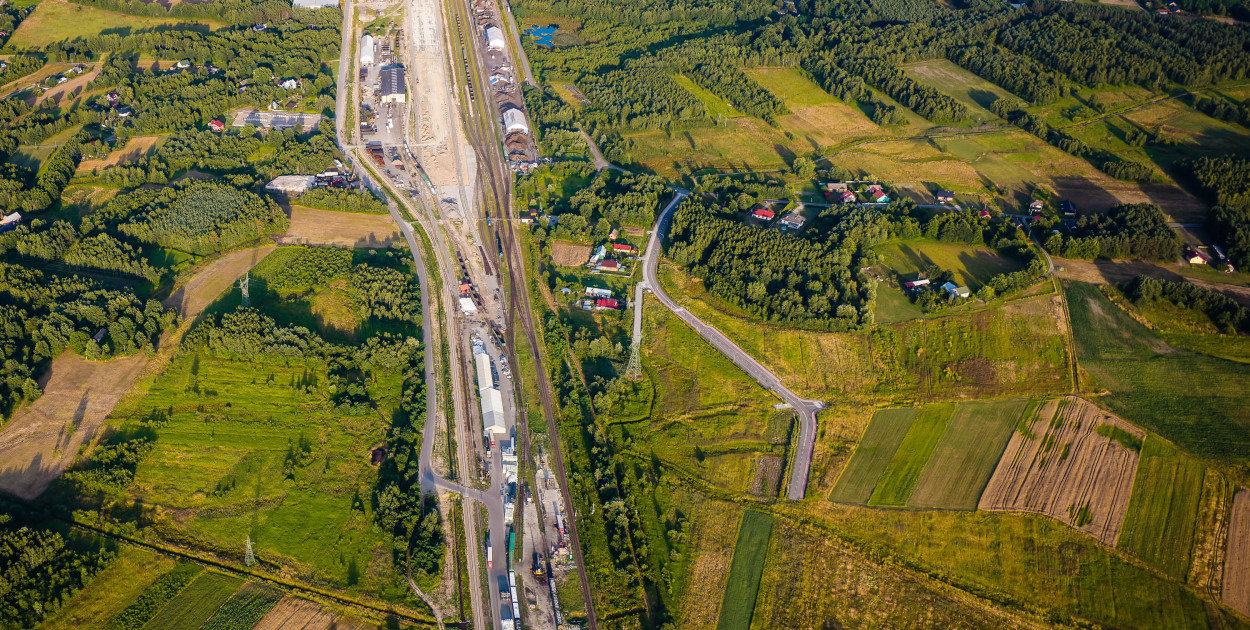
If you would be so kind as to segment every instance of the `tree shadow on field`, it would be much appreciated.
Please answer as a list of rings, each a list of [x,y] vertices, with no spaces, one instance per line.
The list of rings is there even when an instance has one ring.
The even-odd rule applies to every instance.
[[[969,97],[978,105],[988,110],[990,106],[998,97],[996,94],[987,90],[977,89],[971,89],[969,92]]]

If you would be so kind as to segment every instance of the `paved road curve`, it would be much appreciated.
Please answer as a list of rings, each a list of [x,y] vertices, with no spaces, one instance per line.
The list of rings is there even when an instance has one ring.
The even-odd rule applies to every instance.
[[[803,399],[783,385],[776,376],[718,330],[708,325],[670,298],[664,291],[657,278],[656,271],[661,251],[661,242],[673,212],[689,192],[679,190],[674,198],[662,212],[651,234],[644,257],[644,277],[648,287],[660,301],[693,328],[704,338],[765,388],[772,391],[797,411],[800,419],[800,433],[787,493],[788,499],[797,500],[804,498],[814,445],[817,412],[825,407],[821,401]]]

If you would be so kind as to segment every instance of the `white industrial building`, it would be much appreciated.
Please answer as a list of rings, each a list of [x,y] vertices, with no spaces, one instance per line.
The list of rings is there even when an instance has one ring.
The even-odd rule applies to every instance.
[[[359,60],[361,65],[369,65],[375,63],[374,50],[374,41],[373,36],[367,33],[362,36],[360,43],[360,51]]]
[[[481,408],[484,431],[496,434],[506,434],[502,395],[495,387],[481,391]]]
[[[276,178],[265,185],[265,190],[269,192],[278,193],[290,196],[301,194],[311,189],[315,180],[315,176],[293,175],[284,175]]]
[[[475,355],[476,368],[478,380],[479,390],[492,389],[495,385],[492,369],[491,360],[488,354],[480,353]]]
[[[477,310],[476,306],[471,298],[467,297],[462,297],[459,301],[462,312],[466,315],[476,314]]]
[[[516,108],[512,108],[503,112],[503,122],[506,133],[520,132],[528,134],[530,131],[527,120],[523,112]]]
[[[503,50],[507,47],[502,30],[497,27],[491,26],[486,28],[485,36],[489,50]]]

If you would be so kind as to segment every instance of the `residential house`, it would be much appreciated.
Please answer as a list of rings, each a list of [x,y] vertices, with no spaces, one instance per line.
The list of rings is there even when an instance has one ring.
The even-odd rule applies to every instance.
[[[298,89],[299,85],[298,79],[293,78],[283,80],[280,84],[280,87],[287,90],[293,90]]]
[[[839,197],[841,204],[850,204],[855,203],[857,199],[856,195],[852,192],[848,190],[843,190]]]
[[[1210,259],[1204,254],[1188,246],[1185,251],[1185,260],[1191,264],[1202,264],[1209,263]]]
[[[791,211],[783,216],[780,221],[780,224],[783,229],[792,229],[797,230],[802,228],[805,223],[805,218],[798,211]]]
[[[614,253],[628,254],[632,254],[636,251],[632,245],[625,243],[612,243],[612,249]]]
[[[1028,207],[1029,211],[1033,213],[1040,213],[1044,208],[1044,201],[1035,199],[1030,201]]]
[[[225,122],[218,120],[213,120],[208,123],[208,127],[210,131],[214,132],[219,133],[223,132],[225,128]]]
[[[608,289],[595,287],[585,287],[585,294],[590,297],[597,298],[612,298],[612,291]]]
[[[767,221],[772,220],[775,216],[775,212],[770,209],[762,207],[752,210],[752,216],[755,218]]]
[[[879,189],[873,190],[871,188],[868,194],[873,203],[890,203],[890,198],[883,190]]]
[[[992,217],[991,213],[987,210],[983,209],[979,211],[979,216],[982,218],[990,218]]]
[[[595,301],[595,307],[600,310],[609,309],[619,309],[619,303],[617,300],[608,298],[600,298]]]
[[[962,298],[968,298],[970,295],[970,290],[964,286],[958,286],[951,282],[947,282],[939,288],[943,291],[947,293],[949,299],[953,299],[957,297]]]
[[[619,262],[614,260],[603,260],[598,263],[597,269],[603,271],[618,271],[620,267]]]
[[[937,203],[945,204],[946,203],[953,203],[956,194],[950,190],[943,189],[938,191],[935,196]]]
[[[22,218],[21,214],[17,212],[14,212],[0,217],[0,233],[6,232],[16,229],[21,222]]]
[[[1073,202],[1068,200],[1060,201],[1059,207],[1060,213],[1064,216],[1075,216],[1077,208]]]
[[[832,182],[830,183],[826,183],[825,186],[826,190],[832,192],[842,192],[848,190],[848,186],[846,183],[836,182]]]

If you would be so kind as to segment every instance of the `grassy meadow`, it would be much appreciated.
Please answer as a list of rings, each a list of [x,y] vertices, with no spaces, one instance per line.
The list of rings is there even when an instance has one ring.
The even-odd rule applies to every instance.
[[[210,571],[201,574],[163,607],[148,623],[146,627],[168,630],[198,630],[243,584],[242,579]]]
[[[831,502],[867,504],[879,481],[885,473],[904,438],[920,413],[914,408],[882,409],[874,415],[863,436],[856,445],[854,455],[847,464],[830,497]]]
[[[900,278],[908,280],[915,278],[917,272],[923,272],[928,265],[935,265],[943,270],[953,272],[955,282],[968,287],[974,292],[986,284],[996,275],[1017,271],[1024,268],[1019,261],[1001,256],[990,248],[965,246],[922,239],[895,241],[876,247],[886,267],[898,274]],[[881,293],[895,289],[883,287]]]
[[[210,21],[180,18],[167,18],[136,16],[74,4],[65,0],[42,0],[31,15],[19,25],[8,42],[9,46],[18,49],[40,49],[54,42],[96,36],[106,32],[130,32],[162,26],[179,25],[183,27],[217,28],[222,25]]]
[[[761,580],[774,519],[770,514],[748,510],[743,514],[720,615],[718,630],[732,630],[750,627]]]
[[[884,474],[875,488],[867,504],[875,506],[902,506],[906,504],[938,442],[945,432],[954,411],[954,404],[936,404],[923,407],[903,438]]]
[[[1130,317],[1106,298],[1095,285],[1072,282],[1065,284],[1080,367],[1111,393],[1102,401],[1119,415],[1158,433],[1183,449],[1200,456],[1221,459],[1243,458],[1250,448],[1250,406],[1244,397],[1244,384],[1250,381],[1250,365],[1172,347],[1152,331]]]
[[[1200,462],[1184,454],[1157,437],[1148,436],[1143,445],[1131,498],[1117,545],[1159,568],[1172,577],[1183,580],[1190,569],[1190,553],[1193,542],[1206,469]]]
[[[1020,419],[1027,413],[1028,399],[1002,399],[958,404],[946,430],[943,434],[907,503],[908,507],[975,510],[979,499]]]
[[[974,120],[981,122],[995,121],[999,118],[989,111],[989,106],[995,99],[1010,96],[1007,91],[991,83],[945,59],[938,59],[907,65],[903,67],[905,73],[920,83],[930,85],[959,102],[968,108]]]

